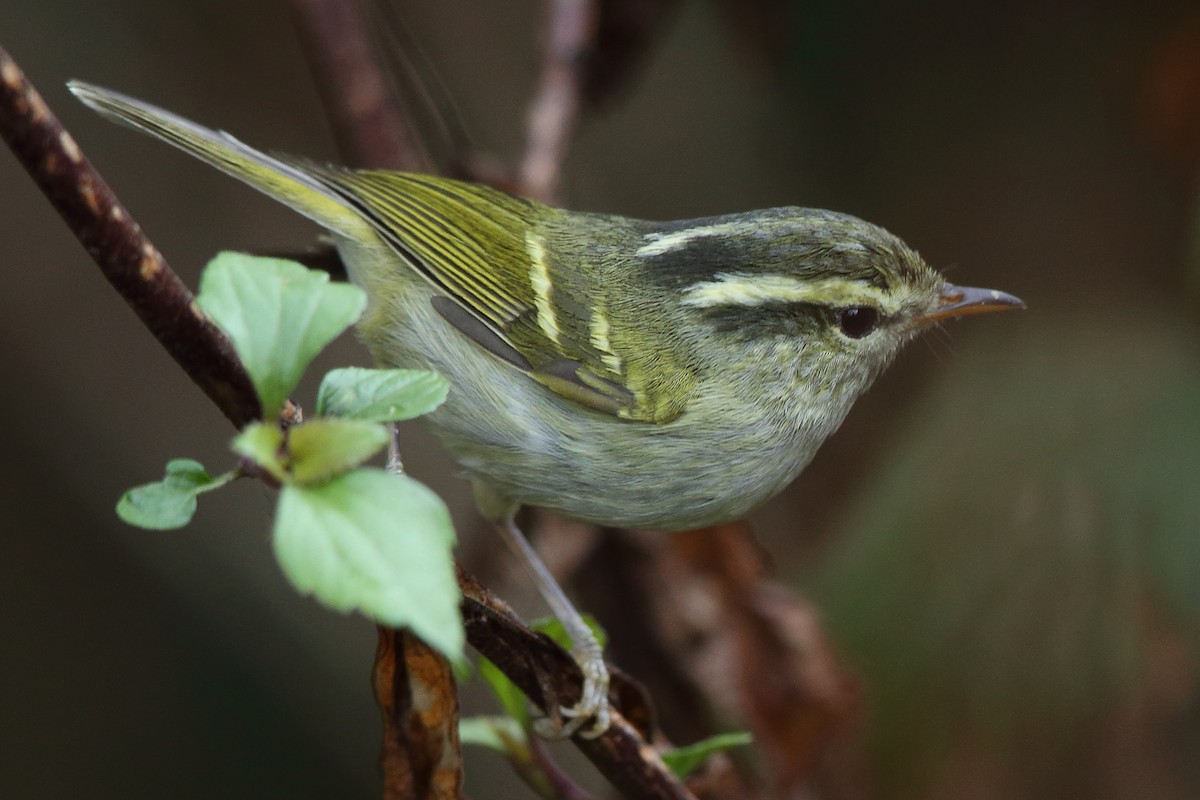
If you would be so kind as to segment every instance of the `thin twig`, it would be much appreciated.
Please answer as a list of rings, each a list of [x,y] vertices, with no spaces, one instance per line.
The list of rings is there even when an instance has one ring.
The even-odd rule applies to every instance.
[[[253,386],[224,335],[194,308],[190,291],[170,268],[76,145],[8,54],[0,47],[0,134],[24,165],[120,295],[135,309],[144,324],[228,419],[239,427],[262,416]],[[543,709],[572,705],[581,688],[581,676],[572,658],[552,641],[522,625],[503,604],[469,576],[459,574],[470,645],[492,661]],[[641,731],[614,710],[612,727],[602,736],[593,740],[574,739],[579,747],[618,789],[630,798],[686,800],[693,797],[674,776],[643,737],[649,715],[648,708],[632,708],[642,718]],[[621,691],[621,675],[614,673],[614,690]],[[627,712],[632,704],[622,703]]]
[[[553,793],[552,797],[556,800],[594,800],[593,796],[573,781],[571,777],[561,770],[548,753],[545,742],[534,735],[529,742],[531,758],[536,768],[545,779]]]
[[[420,143],[420,138],[395,103],[388,83],[379,69],[366,23],[356,3],[342,0],[292,0],[291,5],[330,121],[343,156],[352,166],[427,171],[431,165]]]
[[[237,428],[262,417],[261,407],[249,378],[225,335],[193,304],[193,295],[142,231],[6,51],[0,48],[0,134],[111,284],[184,371]]]
[[[528,133],[524,155],[519,170],[519,186],[523,194],[549,202],[555,201],[561,174],[561,168],[580,113],[584,64],[596,29],[597,10],[595,0],[552,0],[539,86],[527,120]]]
[[[577,665],[565,651],[545,637],[525,627],[505,604],[460,570],[459,582],[464,594],[463,610],[469,644],[499,667],[537,705],[549,713],[574,704],[583,686]],[[545,119],[547,136],[542,145],[556,151],[548,157],[556,174],[578,110],[578,68],[594,17],[593,0],[570,0],[558,3],[554,16],[545,84],[555,84],[545,96],[564,88],[568,95],[556,100],[547,96],[546,107],[557,119]],[[693,796],[669,770],[637,729],[617,713],[607,734],[591,741],[576,736],[575,741],[605,776],[631,798],[684,800]],[[335,71],[325,77],[334,95],[351,88],[337,85],[354,74],[371,85],[385,85],[382,77],[362,77],[362,72],[380,69],[372,57],[357,64],[355,72]],[[297,8],[329,6],[320,0],[296,0]],[[388,136],[384,131],[378,141],[404,141],[405,136]],[[356,14],[357,6],[347,3],[341,14]],[[638,708],[638,717],[649,718],[650,711]],[[380,163],[395,163],[384,152]],[[366,30],[360,23],[349,29]],[[360,117],[354,124],[364,124],[366,119]]]
[[[582,677],[574,660],[554,642],[524,626],[505,604],[460,570],[459,583],[464,595],[463,611],[468,641],[479,653],[493,662],[539,707],[550,713],[574,704],[582,689]],[[579,110],[580,67],[595,23],[594,0],[555,0],[541,90],[530,119],[531,132],[526,174],[532,177],[521,188],[523,192],[545,197],[552,193]],[[666,767],[644,736],[652,714],[642,693],[616,672],[613,688],[638,701],[627,704],[641,721],[641,731],[614,709],[613,724],[603,736],[589,740],[578,736],[573,740],[594,764],[622,793],[631,798],[686,800],[694,796]],[[334,71],[324,77],[334,95],[347,92],[351,87],[338,85],[354,74],[371,85],[386,85],[382,77],[362,77],[362,71],[379,70],[378,62],[371,58],[357,63],[356,72]],[[318,0],[296,0],[297,8],[329,5]],[[405,141],[405,135],[389,136],[376,130],[380,141]],[[348,3],[341,13],[356,14],[358,7]],[[378,164],[396,163],[382,152]],[[361,117],[346,124],[364,124],[367,118]],[[361,31],[366,29],[360,23],[349,28]],[[345,141],[357,141],[352,133]]]
[[[406,631],[381,627],[374,666],[376,698],[384,719],[384,746],[381,759],[385,800],[448,800],[461,796],[462,754],[457,734],[458,716],[457,689],[449,662]],[[352,0],[292,0],[292,9],[344,162],[361,167],[425,170],[430,167],[417,135],[400,112],[376,56],[360,6]],[[397,427],[390,425],[387,471],[402,474]]]

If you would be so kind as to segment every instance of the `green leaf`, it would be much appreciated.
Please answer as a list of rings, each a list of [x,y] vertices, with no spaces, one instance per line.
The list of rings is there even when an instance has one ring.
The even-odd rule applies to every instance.
[[[524,694],[488,659],[481,657],[478,663],[478,671],[480,676],[487,684],[497,699],[504,713],[515,721],[522,728],[527,728],[529,724],[528,708]]]
[[[275,478],[282,483],[290,480],[282,451],[284,435],[281,429],[275,424],[257,422],[247,426],[231,441],[231,449],[236,453],[249,459],[254,462]]]
[[[290,428],[288,434],[288,449],[292,479],[298,484],[317,484],[346,472],[369,458],[386,445],[389,437],[388,431],[380,424],[331,418],[318,418]]]
[[[252,460],[281,483],[317,484],[355,467],[384,447],[389,439],[387,430],[378,424],[336,419],[316,419],[289,428],[286,439],[283,432],[276,424],[254,423],[248,426],[233,440],[231,447],[237,453]]]
[[[684,778],[697,768],[701,763],[711,755],[735,747],[745,746],[752,743],[752,735],[746,732],[719,734],[687,746],[676,748],[661,754],[662,759],[677,777]]]
[[[454,679],[460,684],[465,682],[474,676],[475,669],[472,663],[468,660],[464,660],[453,663],[452,665]]]
[[[533,629],[547,635],[564,649],[570,652],[573,645],[561,621],[555,617],[545,617],[530,622],[529,626]],[[591,614],[583,613],[581,615],[602,648],[607,647],[607,633],[596,619]]]
[[[156,482],[137,487],[126,492],[120,499],[116,508],[117,515],[128,524],[152,530],[164,530],[180,528],[188,523],[196,511],[197,501],[195,493],[186,491],[163,482]]]
[[[366,296],[360,289],[348,284],[333,284],[326,273],[307,269],[294,262],[226,252],[220,254],[208,264],[201,279],[197,304],[230,337],[258,392],[266,418],[274,417],[312,359],[331,341],[354,322],[365,308]]]
[[[509,717],[491,716],[475,716],[460,719],[459,726],[460,742],[464,745],[482,746],[509,755],[528,755],[527,738],[523,729],[517,721]]]
[[[116,509],[118,516],[128,524],[149,529],[162,530],[179,528],[187,524],[195,513],[198,494],[223,486],[236,476],[232,471],[216,477],[211,477],[199,462],[188,459],[177,459],[167,463],[164,480],[134,488],[125,493],[118,502]]]
[[[358,610],[381,624],[407,628],[452,660],[460,660],[465,636],[459,610],[460,598],[451,557],[454,535],[449,513],[440,498],[428,488],[406,476],[389,474],[379,469],[360,468],[318,486],[285,485],[281,493],[273,535],[276,556],[286,576],[300,592],[313,595],[328,607],[345,612]]]
[[[393,369],[367,369],[354,367],[331,370],[323,379],[317,396],[317,414],[362,420],[372,422],[388,422],[406,420],[429,413],[442,404],[450,387],[448,381],[436,373],[423,370]]]

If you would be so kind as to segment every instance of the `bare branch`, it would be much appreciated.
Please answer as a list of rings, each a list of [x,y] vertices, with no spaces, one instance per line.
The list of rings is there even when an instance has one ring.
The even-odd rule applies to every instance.
[[[236,427],[262,416],[253,386],[225,336],[193,307],[193,295],[166,263],[7,54],[0,49],[0,133],[116,289],[178,363]],[[468,637],[472,646],[495,663],[544,710],[572,705],[579,694],[582,679],[572,658],[552,641],[520,624],[503,603],[466,575],[460,575]],[[578,746],[619,790],[631,798],[687,800],[694,797],[666,767],[648,741],[652,712],[640,688],[616,671],[612,689],[617,699],[612,728],[604,735],[594,740],[575,739]],[[394,695],[383,707],[394,722],[406,718]],[[387,673],[387,657],[378,660],[383,680],[393,685],[398,678],[395,672]],[[560,123],[558,138],[567,136],[576,111],[571,110]],[[583,41],[566,36],[559,54],[572,52],[568,41]],[[410,682],[413,659],[405,659],[404,670]],[[575,109],[578,100],[571,100],[562,108]],[[357,116],[359,126],[372,114]],[[456,717],[455,710],[446,710],[446,719]],[[397,163],[381,155],[383,163]]]
[[[291,5],[325,108],[343,156],[352,166],[427,171],[431,166],[417,134],[395,103],[389,85],[379,67],[366,23],[357,3],[345,0],[292,0]]]
[[[520,165],[518,182],[522,193],[551,203],[556,197],[563,162],[579,116],[582,97],[583,70],[596,27],[597,8],[594,0],[552,0],[539,87],[528,116],[528,132],[524,157]]]
[[[460,571],[459,582],[465,597],[463,609],[468,641],[473,647],[490,660],[543,711],[571,705],[578,699],[582,685],[582,677],[574,660],[549,638],[525,627],[505,604],[486,591],[468,575]],[[576,745],[622,793],[637,800],[683,800],[694,797],[663,763],[646,737],[650,735],[650,712],[640,688],[619,670],[612,670],[612,691],[619,699],[614,708],[612,726],[601,736],[591,740],[577,734],[573,739]]]
[[[536,737],[531,737],[530,744],[531,757],[536,769],[549,785],[555,800],[594,800],[593,796],[577,785],[568,775],[564,773],[552,759],[547,751],[546,744],[540,739]]]
[[[738,719],[752,732],[772,787],[785,794],[802,791],[811,781],[834,741],[861,713],[861,688],[821,629],[819,615],[811,604],[775,581],[768,559],[745,522],[738,522],[665,537],[647,532],[610,533],[595,554],[580,567],[582,596],[607,625],[614,657],[645,677],[673,737],[686,741],[708,735],[712,719]],[[708,777],[722,785],[720,797],[752,796],[763,787],[763,775],[713,773]],[[642,611],[635,616],[623,611],[632,605]]]
[[[227,337],[194,306],[192,293],[171,268],[78,147],[7,52],[0,48],[0,134],[111,284],[117,290],[169,354],[233,424],[239,428],[261,417],[262,410],[248,375],[242,367]]]

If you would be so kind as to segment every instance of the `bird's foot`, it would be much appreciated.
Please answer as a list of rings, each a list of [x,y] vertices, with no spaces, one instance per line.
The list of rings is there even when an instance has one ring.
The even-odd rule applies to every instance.
[[[551,740],[566,739],[578,733],[585,738],[592,739],[601,736],[611,725],[611,717],[608,699],[610,676],[604,661],[602,648],[594,639],[572,649],[572,655],[580,669],[583,677],[583,684],[580,698],[576,705],[559,709],[561,723],[550,717],[542,717],[534,720],[533,727],[535,733],[544,739]]]

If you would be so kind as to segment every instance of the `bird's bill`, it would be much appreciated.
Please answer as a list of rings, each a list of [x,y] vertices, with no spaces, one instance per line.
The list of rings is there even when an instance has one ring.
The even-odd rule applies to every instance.
[[[930,322],[976,314],[1013,310],[1026,308],[1024,302],[1015,296],[998,290],[957,286],[946,282],[940,293],[937,307],[919,318],[920,322]]]

